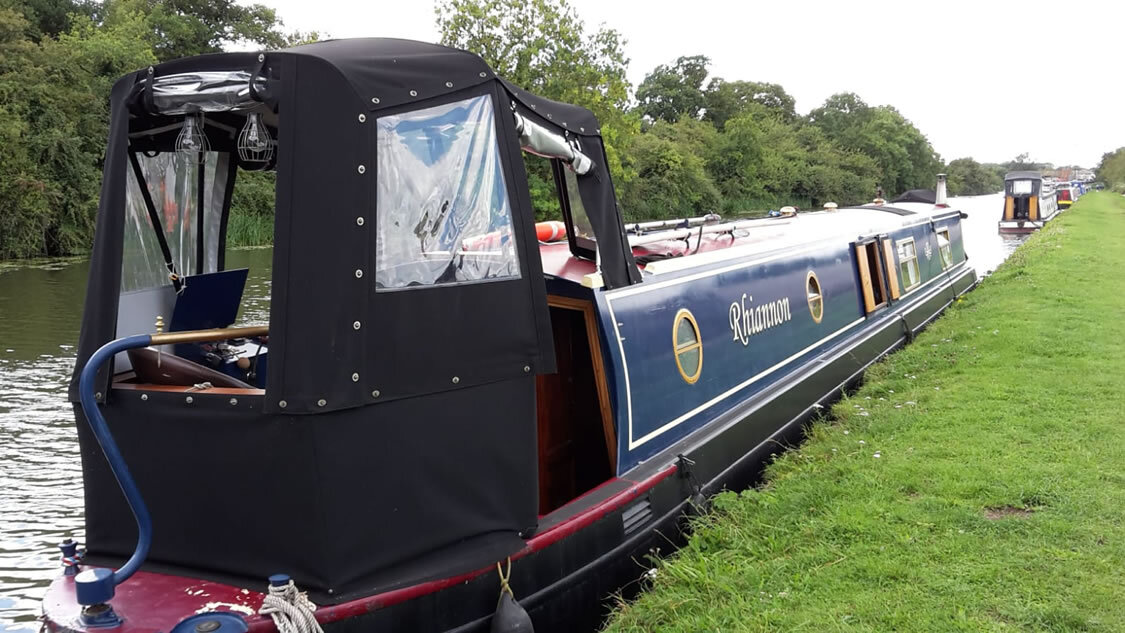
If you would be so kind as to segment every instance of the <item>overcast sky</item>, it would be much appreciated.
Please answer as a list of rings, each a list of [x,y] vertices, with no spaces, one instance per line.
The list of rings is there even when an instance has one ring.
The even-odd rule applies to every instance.
[[[946,161],[967,155],[983,162],[1003,162],[1027,151],[1037,161],[1094,167],[1103,154],[1125,144],[1125,3],[1120,0],[1035,2],[955,1],[928,3],[915,0],[879,1],[805,1],[757,2],[570,0],[590,31],[603,24],[624,34],[634,88],[656,65],[673,62],[677,56],[702,54],[711,58],[714,77],[779,83],[796,98],[798,112],[807,113],[835,92],[852,91],[872,105],[891,104],[919,127]],[[437,41],[432,1],[425,0],[255,0],[276,8],[288,29],[317,30],[334,37],[385,36]]]

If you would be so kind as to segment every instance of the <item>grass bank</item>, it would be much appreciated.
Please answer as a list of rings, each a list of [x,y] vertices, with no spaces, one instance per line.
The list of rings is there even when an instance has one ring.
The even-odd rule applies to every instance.
[[[872,368],[862,389],[832,408],[832,420],[813,426],[808,442],[780,456],[768,469],[766,484],[758,490],[716,496],[713,513],[699,520],[688,547],[659,565],[652,586],[637,602],[620,606],[608,631],[1125,631],[1125,280],[1125,198],[1111,193],[1089,194],[1016,251],[1009,260],[907,348]]]

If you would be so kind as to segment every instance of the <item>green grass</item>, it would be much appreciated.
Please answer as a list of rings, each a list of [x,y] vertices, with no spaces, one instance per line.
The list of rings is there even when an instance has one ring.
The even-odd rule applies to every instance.
[[[270,245],[273,241],[274,233],[274,218],[272,214],[266,215],[236,212],[233,208],[228,219],[227,232],[227,246],[235,248],[241,247]]]
[[[1125,198],[1107,192],[1088,195],[1022,246],[1003,266],[908,347],[869,370],[864,387],[832,408],[832,419],[812,426],[808,442],[776,458],[761,489],[716,496],[713,513],[698,520],[687,548],[658,564],[653,586],[634,603],[621,605],[607,628],[613,632],[654,631],[1125,631],[1125,281]]]

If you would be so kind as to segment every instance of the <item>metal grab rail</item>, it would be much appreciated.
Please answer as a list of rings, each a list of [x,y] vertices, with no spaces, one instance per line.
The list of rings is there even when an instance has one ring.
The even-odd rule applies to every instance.
[[[151,517],[138,488],[98,406],[95,392],[98,370],[106,362],[118,353],[155,344],[167,344],[218,340],[265,335],[269,330],[268,326],[216,329],[133,336],[114,340],[102,346],[89,359],[80,374],[79,391],[81,407],[88,423],[124,495],[137,523],[138,541],[133,553],[123,566],[114,571],[102,568],[86,569],[75,577],[76,600],[80,604],[86,606],[106,603],[114,597],[116,587],[130,578],[144,562],[150,548],[152,535]]]

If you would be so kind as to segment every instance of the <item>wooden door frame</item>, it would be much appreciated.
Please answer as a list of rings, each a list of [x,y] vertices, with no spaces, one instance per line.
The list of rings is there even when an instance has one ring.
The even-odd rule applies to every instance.
[[[611,472],[616,473],[617,453],[617,440],[605,371],[595,310],[591,301],[555,295],[547,295],[547,306],[582,312],[586,328],[587,340],[592,363],[602,425]]]
[[[865,310],[865,314],[870,314],[883,307],[888,305],[890,296],[887,286],[884,259],[880,253],[878,236],[856,240],[854,250],[857,260],[857,267],[860,280],[860,291],[862,295]],[[882,302],[875,304],[873,281],[871,277],[867,247],[874,243],[874,248],[877,280],[880,285]]]

